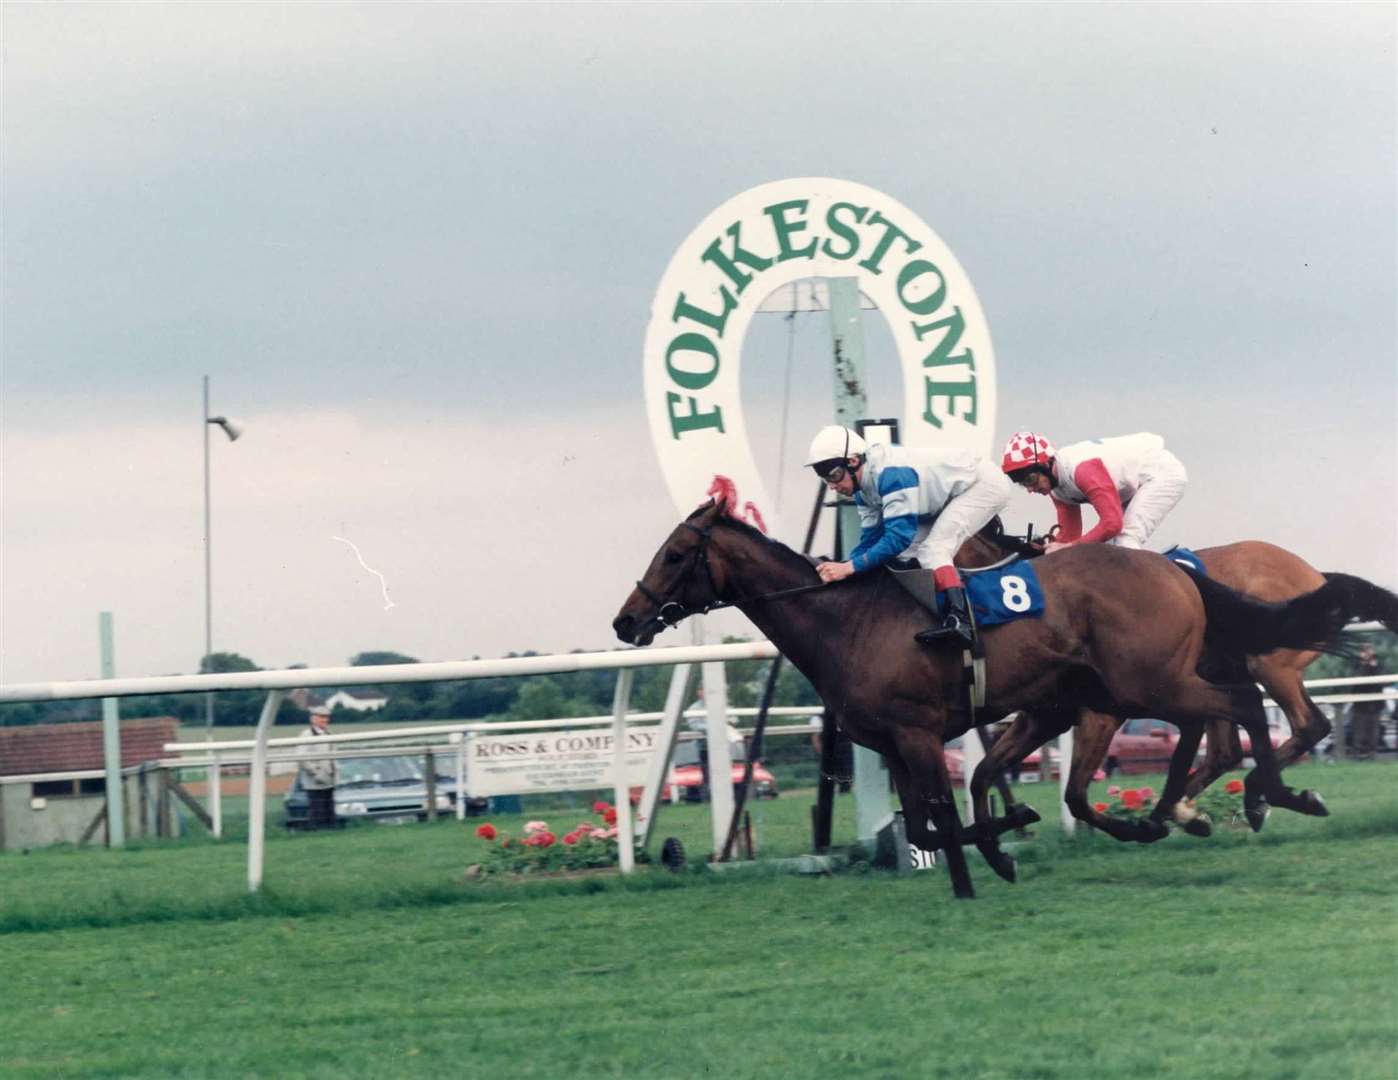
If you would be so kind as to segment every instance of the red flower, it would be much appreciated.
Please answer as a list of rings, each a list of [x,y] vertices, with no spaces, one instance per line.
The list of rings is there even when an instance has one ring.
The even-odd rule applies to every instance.
[[[1125,807],[1130,810],[1138,810],[1142,808],[1144,801],[1141,791],[1134,789],[1128,789],[1122,792],[1121,798]]]
[[[611,805],[604,801],[595,801],[592,807],[593,812],[600,815],[605,813],[612,809]]]
[[[1232,779],[1227,782],[1225,786],[1225,792],[1229,794],[1238,794],[1244,791],[1244,785],[1243,781],[1236,779]]]
[[[556,835],[549,831],[545,831],[538,835],[536,839],[539,846],[544,847],[552,846],[557,840]]]
[[[1099,813],[1106,813],[1109,809],[1109,804],[1102,802],[1096,802],[1093,806],[1094,810]]]
[[[608,807],[603,815],[604,821],[609,825],[615,825],[617,821],[617,813],[616,809],[612,807]]]
[[[565,845],[572,846],[577,844],[579,838],[577,832],[570,832],[563,837],[562,841]]]
[[[476,835],[481,838],[487,840],[494,840],[498,834],[496,829],[493,825],[486,823],[478,827],[475,831]]]

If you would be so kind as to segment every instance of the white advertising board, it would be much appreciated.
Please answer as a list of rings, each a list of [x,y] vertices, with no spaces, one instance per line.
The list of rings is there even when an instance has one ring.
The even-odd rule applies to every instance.
[[[466,790],[470,798],[612,787],[613,735],[611,729],[569,729],[546,732],[471,736],[466,750]],[[644,785],[647,767],[658,744],[658,728],[632,728],[627,731],[627,784],[636,787]]]

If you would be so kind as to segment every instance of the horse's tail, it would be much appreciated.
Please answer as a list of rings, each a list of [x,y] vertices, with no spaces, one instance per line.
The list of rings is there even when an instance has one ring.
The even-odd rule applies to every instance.
[[[1328,586],[1333,586],[1343,598],[1343,603],[1351,619],[1381,622],[1389,631],[1398,633],[1398,595],[1359,577],[1342,573],[1324,573]]]
[[[1254,656],[1284,648],[1349,656],[1355,652],[1355,644],[1346,641],[1345,624],[1360,613],[1352,611],[1343,585],[1329,581],[1318,589],[1284,602],[1266,602],[1236,591],[1181,564],[1201,594],[1207,618],[1206,638],[1211,648],[1233,656]]]

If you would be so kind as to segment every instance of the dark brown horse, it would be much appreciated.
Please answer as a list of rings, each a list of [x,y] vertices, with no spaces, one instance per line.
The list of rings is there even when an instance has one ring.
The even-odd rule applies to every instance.
[[[962,844],[973,840],[997,874],[1013,881],[1015,863],[999,849],[997,834],[1024,822],[1011,816],[982,823],[963,834],[944,759],[944,742],[967,731],[972,720],[960,694],[961,652],[929,648],[914,641],[914,633],[931,626],[934,617],[885,572],[866,573],[823,587],[808,559],[727,516],[721,499],[699,508],[669,535],[612,622],[621,641],[643,646],[690,614],[736,605],[809,680],[853,741],[885,755],[902,806],[910,840],[926,849],[945,849],[954,893],[965,898],[974,895]],[[1210,651],[1239,657],[1277,647],[1326,646],[1343,625],[1325,588],[1287,605],[1263,605],[1190,575],[1156,554],[1093,544],[1069,549],[1037,563],[1046,605],[1042,616],[985,629],[988,716],[1026,710],[1050,723],[1072,724],[1083,706],[1119,715],[1158,715],[1184,728],[1223,718],[1243,724],[1252,736],[1270,802],[1303,808],[1310,796],[1284,788],[1271,753],[1260,695],[1254,684],[1215,686],[1196,673],[1206,647],[1206,597],[1209,621],[1228,626],[1229,642],[1210,634]],[[1174,800],[1182,794],[1182,783],[1161,797]]]
[[[1341,608],[1349,618],[1382,621],[1390,630],[1398,630],[1398,597],[1362,579],[1342,574],[1321,574],[1301,558],[1277,546],[1259,541],[1245,541],[1195,551],[1211,578],[1235,590],[1266,601],[1287,601],[1330,583],[1341,600]],[[1287,716],[1293,734],[1276,752],[1278,768],[1286,768],[1327,735],[1331,724],[1305,692],[1302,673],[1321,654],[1315,650],[1280,649],[1246,658],[1246,674],[1265,688]],[[1074,735],[1072,762],[1064,798],[1075,817],[1122,840],[1149,841],[1162,837],[1161,830],[1111,818],[1096,811],[1088,795],[1090,781],[1106,760],[1111,741],[1126,716],[1089,712],[1080,716]],[[1189,771],[1199,741],[1194,731],[1184,731],[1171,767],[1188,773],[1184,799],[1169,810],[1187,831],[1206,836],[1210,825],[1193,810],[1192,799],[1222,775],[1241,764],[1244,756],[1235,724],[1219,720],[1208,725],[1206,758],[1197,770]],[[997,563],[1009,552],[1030,558],[1038,554],[1034,546],[990,533],[969,540],[958,555],[959,564],[971,568]],[[1051,738],[1029,717],[1017,717],[987,769],[992,770],[1015,752],[1031,752],[1035,738]],[[1247,789],[1247,818],[1256,830],[1266,819],[1266,806],[1256,780]],[[1324,813],[1324,803],[1317,801],[1313,810]]]

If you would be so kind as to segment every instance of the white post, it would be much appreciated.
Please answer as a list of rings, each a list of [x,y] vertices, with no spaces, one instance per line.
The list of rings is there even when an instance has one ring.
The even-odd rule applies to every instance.
[[[271,690],[268,695],[260,715],[255,737],[250,777],[249,802],[249,832],[248,883],[250,892],[260,891],[263,875],[263,861],[268,733],[285,693],[283,690]]]
[[[123,848],[125,839],[125,818],[121,764],[118,701],[114,698],[103,698],[102,703],[104,755],[108,840],[110,848]],[[103,679],[115,678],[113,618],[111,612],[100,612],[99,625],[101,673]]]
[[[465,775],[465,740],[462,732],[452,732],[448,740],[456,747],[456,817],[458,821],[464,821],[466,802]]]
[[[222,835],[221,776],[221,763],[218,751],[214,751],[210,753],[212,759],[208,769],[208,795],[213,837],[221,839]]]
[[[634,850],[635,844],[627,769],[628,748],[627,744],[626,719],[635,669],[627,668],[618,672],[613,705],[613,763],[614,803],[617,815],[616,823],[620,872],[627,875],[634,870]]]
[[[962,819],[967,822],[974,822],[974,805],[971,793],[973,773],[985,756],[978,732],[974,726],[962,736],[963,772],[963,785],[965,793],[965,813]]]
[[[671,802],[677,801],[677,793],[671,773],[674,747],[677,741],[693,669],[693,664],[682,664],[674,666],[661,724],[657,732],[657,744],[648,767],[636,824],[637,842],[642,851],[648,847],[653,830],[660,792],[667,778],[671,779]]]
[[[1075,834],[1075,820],[1065,800],[1073,751],[1073,729],[1070,728],[1058,737],[1059,770],[1060,774],[1059,783],[1060,798],[1059,803],[1061,825],[1064,835],[1070,837]],[[1047,767],[1047,745],[1043,751],[1043,765]]]
[[[726,672],[723,662],[709,662],[702,665],[702,679],[706,717],[706,749],[708,770],[713,850],[715,857],[721,852],[734,809],[731,750],[728,739]],[[702,643],[704,631],[699,619],[694,620],[696,644]]]

